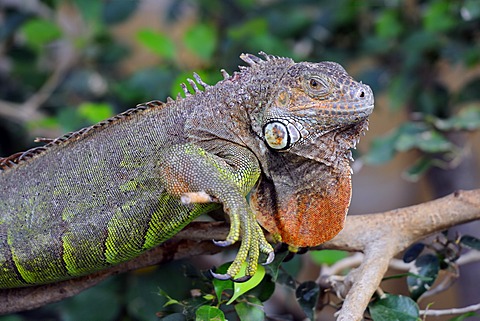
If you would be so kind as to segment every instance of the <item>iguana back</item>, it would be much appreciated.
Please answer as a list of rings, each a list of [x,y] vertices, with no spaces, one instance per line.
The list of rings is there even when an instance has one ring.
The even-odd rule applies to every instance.
[[[194,206],[183,206],[167,195],[155,172],[156,160],[162,148],[185,141],[185,136],[182,130],[185,118],[182,113],[188,113],[187,107],[177,105],[164,108],[164,104],[153,102],[139,107],[104,123],[91,128],[86,132],[74,134],[63,142],[51,143],[45,151],[0,173],[0,264],[1,268],[0,287],[12,287],[46,282],[53,277],[57,280],[85,274],[131,258],[171,237],[185,224],[182,215],[192,216],[189,212],[197,210]]]

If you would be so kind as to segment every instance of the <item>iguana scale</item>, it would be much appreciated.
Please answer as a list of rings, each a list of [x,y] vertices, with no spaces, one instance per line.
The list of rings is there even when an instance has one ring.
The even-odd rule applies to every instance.
[[[170,238],[195,218],[223,204],[223,208],[230,218],[230,231],[225,241],[216,242],[224,247],[242,239],[237,256],[225,275],[214,274],[220,278],[235,278],[243,262],[247,261],[246,279],[255,273],[260,252],[267,253],[272,260],[273,249],[266,240],[260,225],[273,234],[276,240],[287,243],[293,248],[317,245],[335,236],[342,228],[351,194],[349,157],[351,149],[367,126],[367,118],[373,109],[373,94],[368,86],[353,80],[340,65],[332,62],[302,63],[261,53],[264,59],[246,53],[240,56],[249,66],[243,66],[231,76],[222,70],[225,78],[212,87],[195,74],[195,81],[187,80],[196,93],[190,94],[184,85],[186,97],[146,103],[100,123],[53,140],[45,145],[0,160],[0,289],[49,283],[87,274],[130,259]],[[246,197],[250,192],[250,205]]]

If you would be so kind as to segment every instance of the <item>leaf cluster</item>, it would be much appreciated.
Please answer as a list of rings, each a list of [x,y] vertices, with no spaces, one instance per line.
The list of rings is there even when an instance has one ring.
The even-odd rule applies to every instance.
[[[418,302],[432,292],[436,293],[440,291],[445,291],[450,287],[458,276],[458,266],[456,262],[465,248],[476,251],[480,251],[480,239],[469,235],[453,238],[448,238],[448,233],[445,232],[430,243],[416,243],[406,250],[403,257],[405,263],[413,263],[408,274],[396,275],[384,279],[384,280],[402,278],[406,278],[406,282],[410,296],[409,297],[393,294],[384,294],[377,297],[370,303],[368,311],[372,320],[383,320],[387,321],[391,320],[414,321],[421,320],[419,311]],[[473,312],[468,312],[450,319],[452,321],[464,320],[464,318],[477,315]],[[447,286],[438,285],[441,270],[446,275],[442,277],[448,281],[443,283]]]

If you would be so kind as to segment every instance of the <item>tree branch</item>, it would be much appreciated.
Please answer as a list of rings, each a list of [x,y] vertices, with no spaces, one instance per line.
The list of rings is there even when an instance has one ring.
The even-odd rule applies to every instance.
[[[361,320],[369,301],[376,290],[394,255],[426,236],[453,226],[475,220],[480,219],[480,189],[478,190],[457,192],[446,197],[418,205],[376,214],[348,216],[344,230],[332,240],[316,248],[321,249],[329,248],[364,252],[363,261],[358,268],[351,271],[346,277],[342,285],[345,299],[342,309],[338,312],[338,320]],[[0,314],[4,314],[34,308],[72,296],[112,275],[143,267],[201,254],[209,254],[218,252],[222,249],[212,245],[211,239],[224,239],[228,232],[228,226],[220,222],[207,223],[193,222],[185,229],[163,245],[145,253],[135,259],[106,270],[87,276],[54,284],[25,288],[0,290]]]
[[[365,258],[359,268],[350,272],[345,281],[347,285],[351,284],[342,307],[338,314],[337,320],[348,321],[361,320],[364,312],[372,296],[378,287],[391,259],[398,253],[412,244],[429,235],[446,229],[450,227],[475,220],[480,219],[480,189],[471,191],[460,191],[439,199],[422,204],[377,214],[350,216],[344,229],[339,235],[332,240],[320,246],[320,248],[333,248],[365,252]]]

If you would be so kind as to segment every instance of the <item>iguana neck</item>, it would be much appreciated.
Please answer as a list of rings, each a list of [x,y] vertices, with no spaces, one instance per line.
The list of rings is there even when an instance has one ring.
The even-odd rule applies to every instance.
[[[186,126],[186,131],[190,140],[198,143],[208,150],[218,147],[218,139],[238,144],[249,148],[260,158],[264,157],[266,151],[261,132],[261,120],[263,116],[264,106],[269,103],[278,81],[289,67],[295,63],[289,58],[283,58],[268,56],[266,60],[250,61],[246,60],[251,66],[239,66],[241,72],[236,72],[229,76],[224,73],[225,79],[216,86],[206,88],[204,92],[197,94],[195,98],[187,97],[184,104],[189,107],[188,99],[194,100],[199,108],[191,110],[190,120]]]
[[[271,153],[267,154],[267,167],[272,169],[262,177],[255,192],[251,194],[251,203],[258,213],[257,218],[261,225],[282,241],[294,247],[302,247],[318,245],[332,238],[343,228],[344,219],[347,213],[351,197],[351,169],[350,165],[351,155],[350,149],[355,147],[358,137],[367,127],[369,121],[365,120],[340,131],[332,131],[321,136],[309,147],[308,158],[293,154]]]

